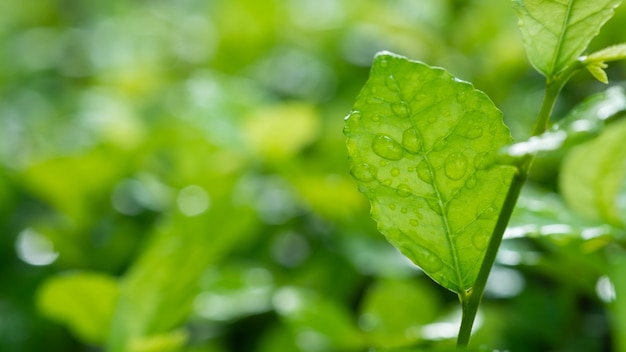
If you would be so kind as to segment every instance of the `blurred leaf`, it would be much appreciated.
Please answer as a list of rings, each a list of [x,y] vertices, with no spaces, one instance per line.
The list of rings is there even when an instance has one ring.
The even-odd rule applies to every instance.
[[[523,190],[512,215],[504,237],[508,239],[523,237],[546,237],[561,245],[572,242],[578,241],[584,253],[588,253],[604,247],[616,239],[623,238],[624,232],[600,221],[587,219],[579,216],[569,208],[559,194],[528,184]]]
[[[98,148],[84,154],[50,159],[43,161],[28,168],[23,174],[23,181],[26,187],[37,196],[48,202],[60,212],[70,217],[76,222],[81,223],[92,216],[96,216],[96,212],[92,210],[96,205],[96,200],[107,200],[107,192],[120,177],[125,167],[122,159],[117,159],[115,151]]]
[[[563,162],[559,183],[561,191],[568,205],[580,214],[592,219],[602,220],[616,226],[624,226],[626,222],[626,149],[624,145],[624,137],[626,133],[626,118],[609,125],[599,137],[575,148],[568,154]]]
[[[576,106],[566,117],[555,124],[546,132],[538,136],[533,136],[529,140],[502,147],[502,154],[513,159],[517,159],[527,155],[557,152],[563,149],[586,141],[598,135],[603,129],[607,121],[626,111],[626,94],[622,86],[614,86],[604,91],[590,96]]]
[[[615,292],[615,301],[611,303],[612,314],[611,319],[611,324],[615,340],[614,351],[626,351],[626,274],[626,252],[615,248],[609,252],[609,276],[613,284]]]
[[[141,341],[146,337],[167,333],[179,327],[192,311],[193,302],[199,291],[199,279],[209,265],[214,264],[241,242],[245,242],[254,216],[250,210],[231,204],[230,195],[233,180],[229,180],[219,177],[213,177],[207,190],[211,198],[211,207],[205,212],[188,216],[181,213],[172,214],[159,226],[143,252],[122,279],[120,289],[120,302],[113,321],[113,330],[107,345],[111,352],[126,351],[135,341]]]
[[[600,0],[592,2],[583,0],[548,1],[542,0],[515,0],[515,6],[519,19],[519,25],[529,58],[534,67],[547,77],[551,77],[559,73],[576,61],[587,47],[592,39],[599,33],[600,29],[613,15],[614,9],[620,4],[622,0]]]
[[[349,350],[354,350],[363,347],[363,338],[352,322],[352,317],[346,307],[328,297],[320,295],[313,291],[295,287],[285,287],[276,292],[273,300],[276,311],[285,321],[289,327],[295,339],[296,343],[301,350],[313,352]]]
[[[102,344],[106,339],[118,296],[118,285],[116,280],[112,277],[102,273],[90,272],[73,272],[51,277],[46,280],[39,289],[37,300],[37,304],[40,311],[49,317],[67,325],[77,337],[88,343],[95,344]]]
[[[388,347],[399,347],[409,345],[420,339],[420,329],[422,325],[432,322],[440,311],[440,303],[438,297],[427,287],[412,279],[406,280],[382,280],[375,283],[365,294],[360,312],[360,326],[367,334],[368,339],[373,346]]]
[[[183,330],[175,330],[170,332],[141,338],[131,341],[130,352],[183,352],[182,346],[187,342],[189,336],[187,332]]]
[[[246,141],[253,152],[270,161],[283,161],[297,153],[316,138],[319,120],[315,108],[311,105],[301,103],[297,104],[293,103],[258,109],[253,112],[243,127]]]
[[[465,292],[473,285],[508,188],[514,172],[514,167],[493,167],[486,169],[480,167],[500,148],[511,141],[509,130],[504,126],[500,112],[486,96],[467,83],[454,78],[446,71],[384,52],[376,57],[369,80],[361,92],[347,121],[344,131],[348,138],[347,146],[352,165],[351,173],[358,181],[360,191],[372,201],[372,216],[378,223],[379,229],[391,243],[441,285],[457,293]]]

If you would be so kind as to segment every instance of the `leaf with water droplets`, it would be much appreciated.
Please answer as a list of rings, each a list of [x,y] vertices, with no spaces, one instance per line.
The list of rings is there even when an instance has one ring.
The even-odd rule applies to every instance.
[[[603,24],[611,18],[616,7],[620,4],[622,0],[597,0],[593,1],[585,0],[515,0],[515,5],[519,20],[519,25],[530,61],[536,69],[547,77],[551,77],[561,72],[574,63],[587,47],[590,42],[598,33]]]
[[[487,246],[515,171],[512,166],[497,166],[485,161],[492,160],[501,147],[511,142],[510,130],[503,124],[501,114],[485,94],[476,90],[468,83],[456,79],[443,69],[435,68],[388,53],[381,53],[376,57],[369,80],[361,92],[346,123],[347,145],[352,166],[351,173],[357,179],[360,189],[371,201],[373,218],[377,221],[379,229],[391,243],[441,285],[458,293],[464,292],[473,286]]]

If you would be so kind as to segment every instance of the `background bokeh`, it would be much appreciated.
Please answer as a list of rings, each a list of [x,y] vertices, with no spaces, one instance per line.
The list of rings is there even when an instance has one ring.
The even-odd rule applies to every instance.
[[[384,241],[369,216],[369,206],[349,174],[342,121],[366,79],[373,54],[385,49],[444,68],[487,93],[502,110],[516,140],[526,139],[541,102],[544,81],[528,64],[510,0],[267,0],[91,1],[29,0],[0,2],[0,351],[192,351],[197,352],[366,351],[414,345],[424,349],[453,347],[459,313],[457,297],[432,282]],[[583,236],[589,225],[574,226],[579,219],[558,195],[559,158],[537,161],[533,180],[522,198],[514,225],[519,229],[525,222],[543,226],[505,241],[486,293],[473,346],[514,351],[613,351],[626,318],[620,317],[610,270],[623,265],[623,224],[593,224],[603,236]],[[588,95],[607,88],[582,72],[566,87],[554,113],[559,118]],[[626,41],[626,8],[622,7],[591,44],[591,50]],[[626,79],[626,64],[614,62],[608,70],[612,85]]]

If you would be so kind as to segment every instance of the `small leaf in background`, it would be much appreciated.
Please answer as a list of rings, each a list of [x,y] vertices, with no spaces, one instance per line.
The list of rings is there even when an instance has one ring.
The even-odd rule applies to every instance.
[[[615,336],[615,342],[614,351],[626,351],[626,300],[623,299],[626,295],[626,275],[623,274],[626,272],[626,252],[622,249],[613,248],[608,252],[609,268],[608,272],[612,285],[614,297],[614,301],[610,303],[610,308],[612,312],[612,320],[613,336]]]
[[[388,53],[382,53],[376,57],[369,80],[361,92],[347,121],[344,132],[348,138],[347,146],[352,165],[351,172],[358,182],[360,191],[368,197],[372,204],[372,216],[378,223],[378,227],[388,240],[439,284],[457,293],[465,292],[473,285],[514,172],[514,167],[493,166],[487,169],[482,167],[502,146],[511,142],[510,130],[502,123],[502,115],[485,94],[476,90],[468,83],[458,80],[444,70]]]
[[[559,183],[561,192],[568,205],[578,213],[591,219],[602,220],[612,225],[623,227],[626,223],[626,149],[624,145],[624,136],[626,136],[626,118],[609,125],[601,135],[594,139],[571,150],[564,160],[562,165]]]
[[[39,310],[45,315],[68,326],[73,333],[85,342],[93,344],[102,344],[106,339],[118,296],[118,284],[114,278],[105,274],[92,272],[74,272],[52,277],[45,281],[39,289],[37,303]]]
[[[386,347],[398,347],[410,345],[420,339],[422,326],[434,321],[441,308],[437,295],[426,285],[420,285],[421,282],[411,279],[394,279],[380,280],[370,287],[366,292],[360,312],[359,325],[367,333],[368,339],[373,346]]]
[[[283,161],[293,156],[314,140],[317,134],[319,121],[315,107],[311,105],[302,103],[292,103],[258,109],[254,111],[243,126],[246,141],[253,152],[270,161]]]
[[[568,147],[579,144],[597,136],[604,128],[606,121],[611,119],[617,115],[626,112],[626,93],[621,86],[613,86],[605,91],[592,95],[579,104],[564,118],[552,126],[549,130],[538,136],[533,136],[529,140],[505,146],[501,152],[503,157],[515,160],[527,155],[534,155],[538,153],[552,153],[560,151]]]
[[[343,306],[329,297],[321,295],[314,291],[292,286],[280,288],[273,297],[274,308],[289,328],[300,350],[313,352],[332,351],[343,351],[358,350],[364,348],[364,340],[352,320],[351,313]]]
[[[530,61],[537,70],[548,77],[558,74],[575,61],[587,47],[592,39],[599,33],[600,29],[613,15],[614,9],[620,4],[622,0],[599,0],[595,1],[577,0],[548,1],[544,0],[515,0],[515,7],[518,15],[520,28]]]

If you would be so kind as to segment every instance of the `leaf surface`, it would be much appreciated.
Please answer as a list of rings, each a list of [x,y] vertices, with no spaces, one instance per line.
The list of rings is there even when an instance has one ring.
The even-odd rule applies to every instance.
[[[624,145],[624,136],[626,136],[626,119],[621,119],[608,126],[600,136],[575,148],[568,154],[563,163],[559,181],[561,192],[570,207],[579,213],[592,219],[602,220],[616,226],[622,227],[626,226],[626,149]]]
[[[511,142],[510,130],[503,124],[501,113],[485,94],[474,89],[469,83],[458,80],[444,70],[388,53],[382,53],[376,57],[369,79],[359,96],[343,132],[348,136],[347,146],[352,165],[351,174],[357,179],[360,191],[370,199],[372,207],[372,217],[377,221],[379,229],[391,243],[441,285],[457,293],[464,292],[473,286],[488,243],[514,172],[514,167],[493,166],[487,169],[481,167],[504,145]]]
[[[92,272],[74,272],[61,275],[53,276],[46,280],[38,291],[37,304],[40,311],[47,316],[67,325],[75,335],[85,342],[96,344],[102,344],[106,339],[118,296],[118,284],[115,278],[102,273]]]
[[[515,6],[519,21],[519,25],[530,61],[537,70],[548,77],[558,74],[571,64],[576,61],[599,31],[603,24],[611,18],[616,7],[620,4],[622,0],[515,0]]]

